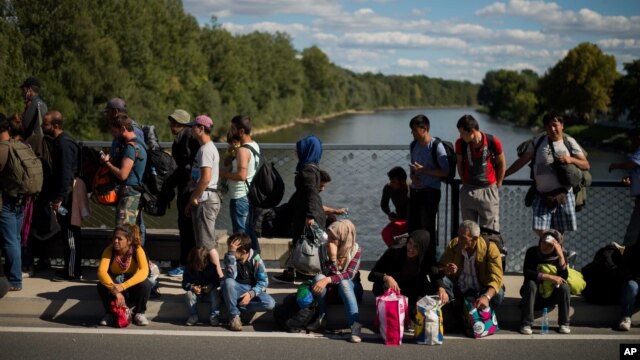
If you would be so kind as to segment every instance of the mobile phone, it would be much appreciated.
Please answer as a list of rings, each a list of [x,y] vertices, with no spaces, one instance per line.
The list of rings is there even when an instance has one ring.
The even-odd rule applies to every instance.
[[[101,150],[99,153],[100,157],[104,157],[105,155],[105,153]]]

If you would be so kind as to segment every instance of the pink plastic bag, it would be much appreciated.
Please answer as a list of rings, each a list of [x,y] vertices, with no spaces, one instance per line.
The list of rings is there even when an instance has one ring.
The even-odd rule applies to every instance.
[[[404,325],[407,308],[407,297],[392,290],[388,289],[384,294],[376,298],[376,322],[381,336],[387,346],[397,346],[401,344],[404,330]]]

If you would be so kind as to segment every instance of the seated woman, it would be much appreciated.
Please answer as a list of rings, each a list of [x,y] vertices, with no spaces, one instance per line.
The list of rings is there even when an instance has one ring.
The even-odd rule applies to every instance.
[[[526,253],[523,268],[524,282],[520,290],[522,300],[521,305],[521,322],[520,333],[527,335],[532,334],[532,326],[534,318],[534,308],[540,309],[558,304],[559,312],[558,318],[559,332],[563,334],[570,334],[569,319],[570,297],[570,288],[567,282],[568,277],[567,256],[562,246],[563,236],[556,230],[550,229],[545,231],[540,238],[537,246],[530,247]],[[550,281],[554,284],[552,292],[548,297],[543,297],[538,286],[544,281]],[[557,271],[555,275],[540,271],[539,265],[554,265]]]
[[[349,219],[341,219],[332,223],[327,230],[328,242],[325,246],[325,251],[320,252],[327,255],[322,262],[322,274],[316,275],[312,282],[312,290],[318,306],[318,315],[315,322],[306,327],[310,330],[315,330],[321,327],[326,315],[326,298],[328,285],[336,285],[346,311],[348,324],[351,329],[350,342],[357,343],[361,342],[361,325],[359,321],[359,312],[357,299],[362,297],[363,290],[360,282],[356,279],[360,265],[361,249],[356,242],[356,230],[354,225]]]
[[[149,323],[145,315],[146,305],[149,298],[152,285],[148,279],[149,269],[147,257],[141,245],[140,231],[137,225],[124,224],[116,226],[114,230],[112,242],[103,252],[97,272],[99,282],[97,286],[98,293],[102,301],[106,314],[99,324],[105,326],[113,324],[115,319],[111,311],[111,304],[114,300],[117,307],[129,307],[133,312],[133,321],[136,325],[145,326]]]
[[[187,309],[189,315],[185,323],[188,326],[195,325],[199,320],[197,308],[197,303],[204,300],[208,300],[210,304],[209,319],[210,326],[216,326],[220,323],[219,318],[221,297],[218,289],[220,282],[216,267],[210,259],[209,252],[206,247],[193,247],[189,253],[187,264],[183,274],[182,287],[186,290],[185,297]]]
[[[376,263],[368,276],[368,280],[373,283],[373,292],[375,296],[380,296],[388,289],[393,289],[408,297],[410,321],[406,323],[406,331],[413,331],[416,318],[416,304],[418,300],[428,294],[438,294],[443,304],[448,303],[448,297],[442,281],[442,275],[436,265],[427,254],[430,240],[429,232],[425,230],[415,230],[410,235],[405,246],[401,248],[389,248]]]

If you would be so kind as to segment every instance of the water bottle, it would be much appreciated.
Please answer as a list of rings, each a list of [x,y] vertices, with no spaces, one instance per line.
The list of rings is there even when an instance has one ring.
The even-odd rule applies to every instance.
[[[340,218],[344,219],[348,219],[350,214],[349,210],[350,209],[346,208],[345,207],[344,212],[340,217]]]
[[[328,236],[326,232],[322,229],[315,223],[314,223],[310,225],[310,228],[313,233],[315,238],[322,244],[326,244],[328,241]]]
[[[549,326],[548,309],[545,307],[543,310],[542,320],[541,329],[541,334],[548,334],[549,332]]]
[[[157,176],[157,171],[155,166],[151,166],[150,171],[151,169],[151,173],[153,176]]]
[[[68,214],[68,210],[62,206],[60,206],[59,205],[57,213],[61,215],[62,216],[66,216]]]

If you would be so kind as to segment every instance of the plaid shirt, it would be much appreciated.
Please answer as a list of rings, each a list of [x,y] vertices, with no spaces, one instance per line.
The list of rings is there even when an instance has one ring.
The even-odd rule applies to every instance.
[[[339,270],[337,262],[333,262],[327,259],[322,262],[322,273],[331,279],[331,284],[339,284],[343,280],[349,279],[353,279],[357,273],[360,267],[361,247],[359,247],[357,251],[344,271]]]

